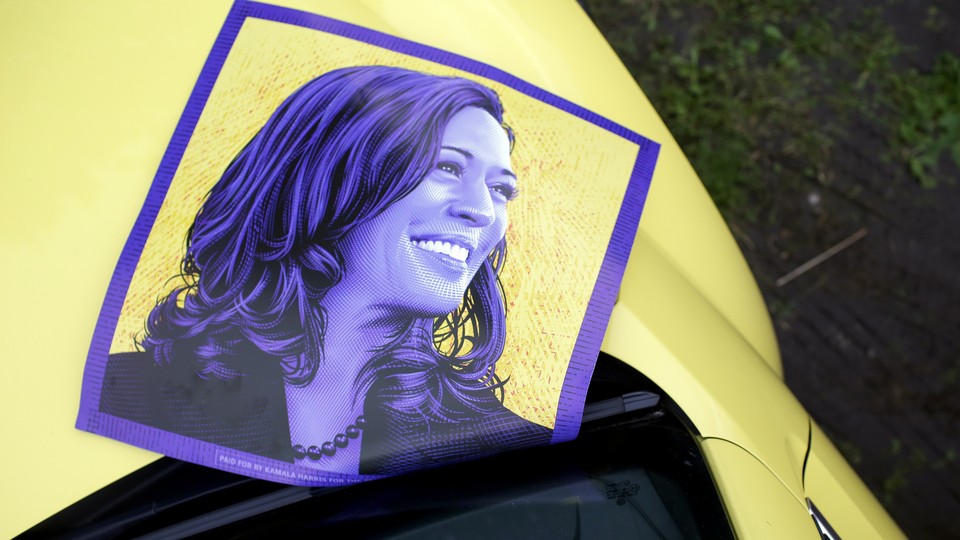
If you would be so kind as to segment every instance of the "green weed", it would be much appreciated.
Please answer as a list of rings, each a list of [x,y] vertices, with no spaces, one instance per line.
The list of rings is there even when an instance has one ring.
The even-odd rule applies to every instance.
[[[949,156],[955,166],[960,166],[960,59],[952,55],[943,54],[938,59],[932,71],[928,73],[920,73],[911,69],[891,79],[891,93],[898,106],[900,115],[896,132],[896,141],[901,151],[900,158],[906,162],[912,175],[926,187],[935,187],[941,177],[941,165]]]

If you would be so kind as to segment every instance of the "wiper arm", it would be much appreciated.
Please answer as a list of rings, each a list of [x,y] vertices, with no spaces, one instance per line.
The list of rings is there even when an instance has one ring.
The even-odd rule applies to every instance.
[[[645,391],[626,393],[621,396],[585,405],[582,422],[588,422],[621,414],[631,412],[654,408],[659,404],[660,398],[657,394]]]

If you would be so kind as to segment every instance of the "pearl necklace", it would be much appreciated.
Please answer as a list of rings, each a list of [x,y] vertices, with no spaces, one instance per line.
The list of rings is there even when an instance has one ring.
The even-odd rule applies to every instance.
[[[347,426],[344,432],[336,434],[332,442],[328,441],[319,446],[313,445],[306,448],[302,444],[291,445],[296,459],[308,458],[313,461],[319,461],[323,456],[332,457],[336,454],[338,449],[342,449],[347,447],[351,439],[357,439],[367,423],[363,415],[357,417],[355,423]]]

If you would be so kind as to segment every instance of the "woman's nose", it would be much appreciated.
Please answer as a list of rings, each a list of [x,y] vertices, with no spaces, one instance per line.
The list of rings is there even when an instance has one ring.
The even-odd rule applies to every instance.
[[[450,207],[450,211],[453,216],[466,222],[471,226],[482,227],[492,224],[496,217],[494,203],[486,182],[482,180],[465,179],[459,186],[458,193]]]

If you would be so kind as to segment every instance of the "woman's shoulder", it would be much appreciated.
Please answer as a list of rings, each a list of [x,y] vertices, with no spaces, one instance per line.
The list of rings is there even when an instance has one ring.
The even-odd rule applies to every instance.
[[[100,411],[115,416],[144,423],[149,420],[156,380],[153,376],[157,367],[151,355],[142,351],[111,354],[108,359],[102,379],[100,401]]]
[[[103,378],[100,405],[101,412],[188,437],[256,454],[287,460],[291,454],[285,396],[281,376],[269,370],[229,379],[200,376],[194,362],[183,362],[166,365],[157,364],[149,352],[130,352],[110,355]]]

